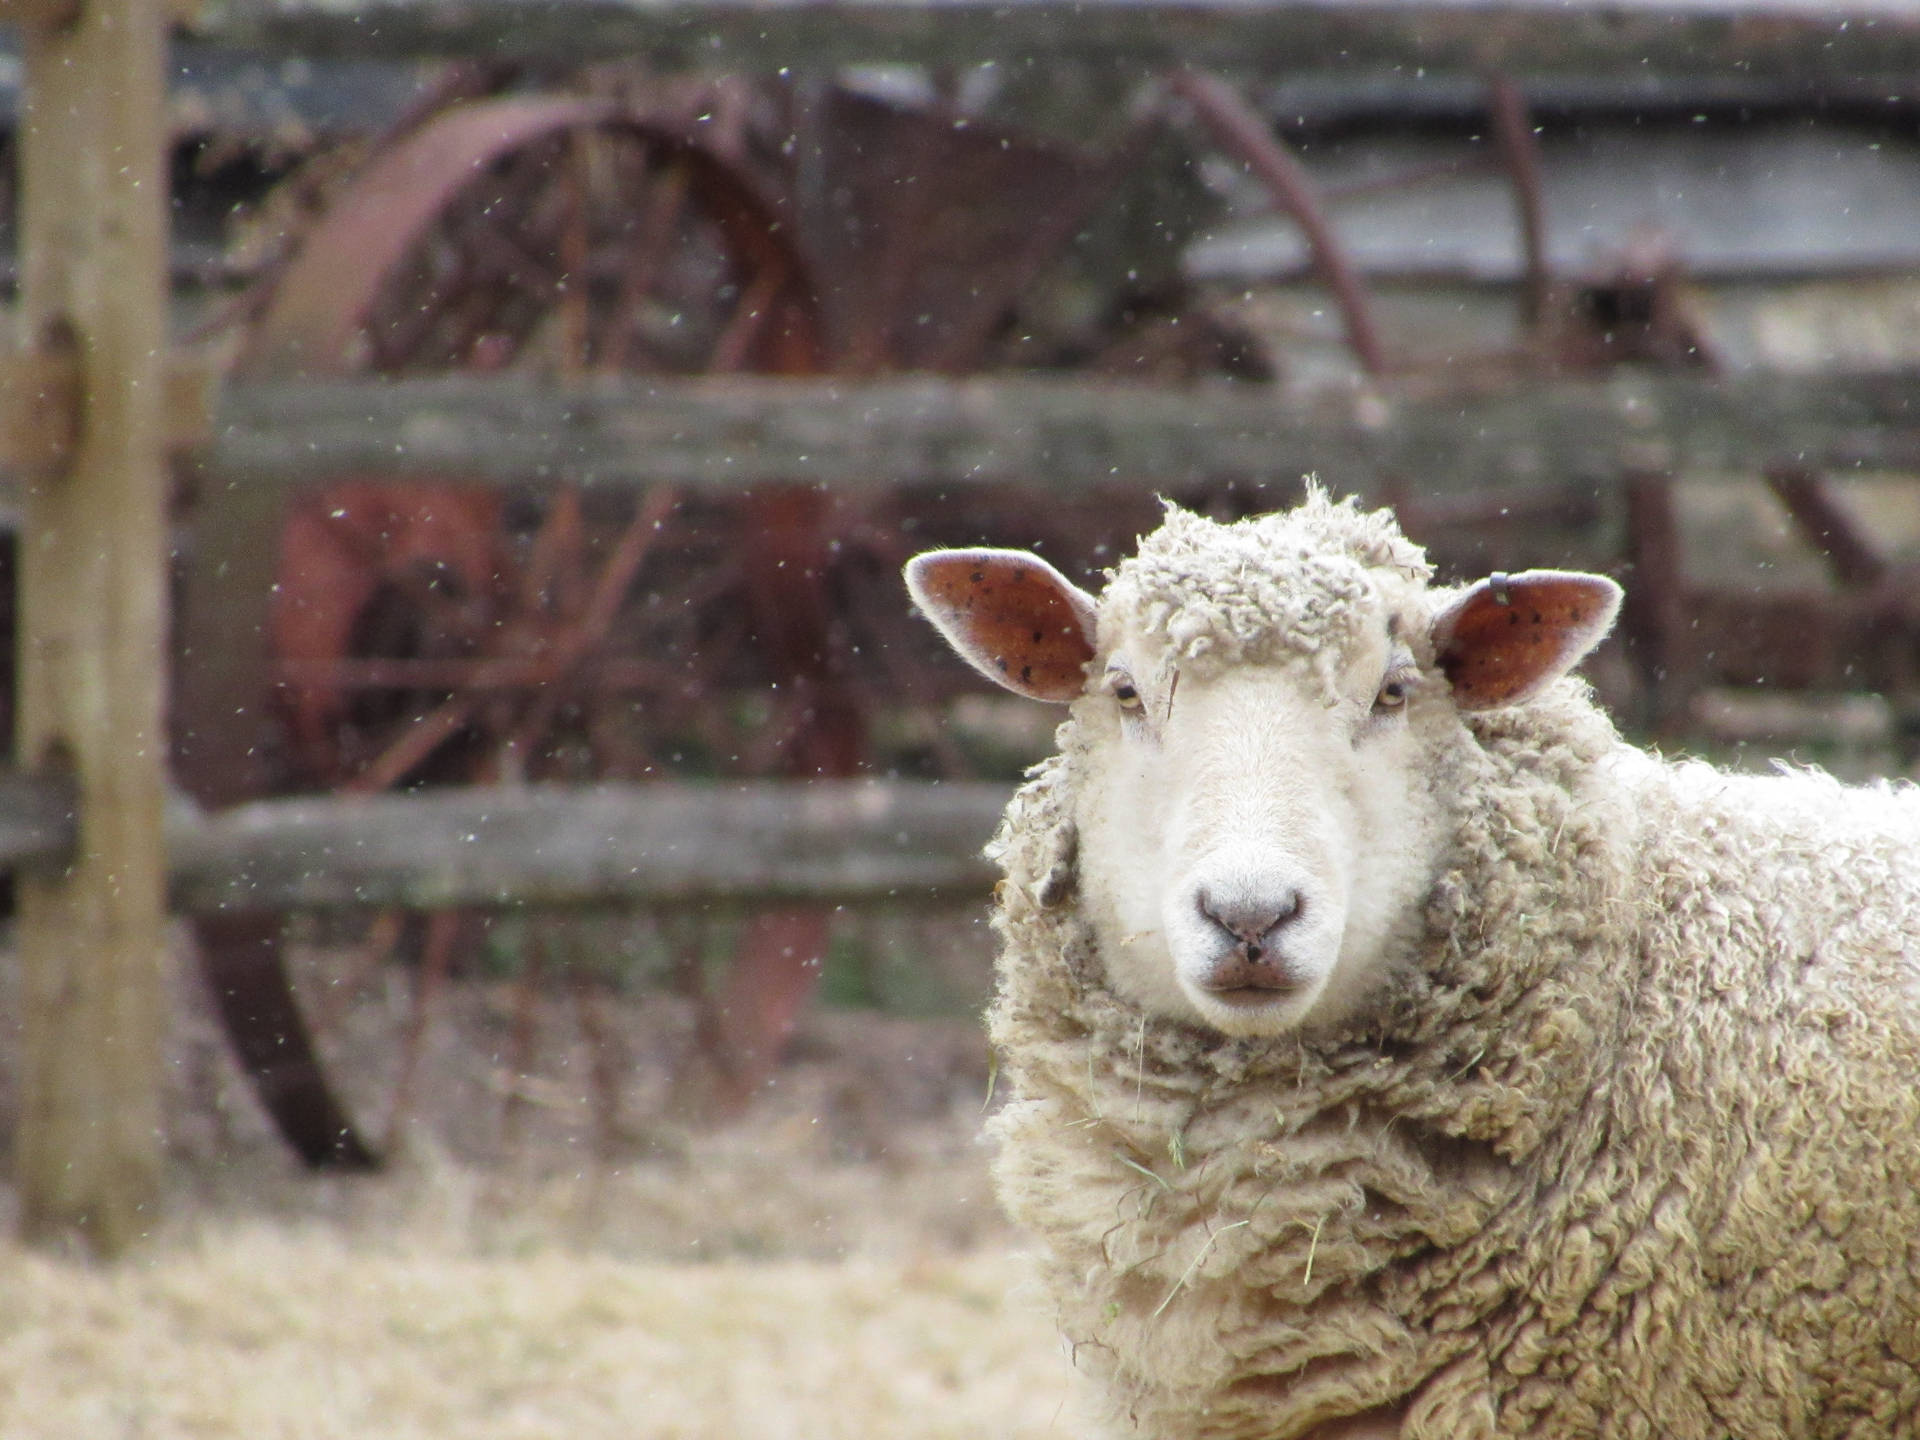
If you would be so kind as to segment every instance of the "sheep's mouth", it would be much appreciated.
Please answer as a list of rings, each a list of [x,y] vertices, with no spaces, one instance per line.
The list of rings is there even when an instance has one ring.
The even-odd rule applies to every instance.
[[[1284,972],[1262,968],[1258,973],[1249,973],[1242,967],[1236,974],[1220,977],[1199,987],[1210,998],[1236,1008],[1252,1009],[1270,1006],[1291,998],[1305,988],[1303,983]]]
[[[1215,954],[1195,977],[1200,988],[1210,995],[1232,1003],[1258,1005],[1291,995],[1305,988],[1305,982],[1284,954],[1275,947],[1243,943]]]

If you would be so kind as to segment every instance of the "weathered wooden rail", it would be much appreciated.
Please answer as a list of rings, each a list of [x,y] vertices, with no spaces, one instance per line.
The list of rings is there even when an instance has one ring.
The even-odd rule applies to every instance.
[[[0,0],[0,16],[22,31],[22,350],[43,383],[77,355],[71,386],[41,383],[9,450],[42,468],[23,485],[21,699],[15,762],[73,778],[69,788],[22,799],[39,862],[22,868],[20,937],[27,1033],[14,1171],[29,1232],[81,1231],[112,1252],[147,1230],[157,1188],[162,879],[190,904],[332,903],[321,893],[402,897],[344,877],[376,848],[378,809],[325,821],[287,809],[284,851],[260,811],[161,823],[165,651],[164,300],[164,7],[141,0]],[[1072,484],[1127,477],[1173,486],[1196,474],[1286,477],[1305,469],[1497,478],[1794,459],[1825,466],[1913,463],[1905,380],[1877,376],[1856,393],[1797,379],[1643,396],[1614,381],[1562,406],[1551,391],[1486,402],[1373,395],[1319,420],[1260,396],[1105,396],[1028,383],[997,395],[963,386],[886,406],[850,393],[810,411],[791,393],[677,401],[665,390],[588,403],[494,389],[365,392],[341,408],[342,391],[225,400],[206,460],[230,524],[272,514],[268,481],[348,468],[717,485],[761,475],[855,485],[1005,479]],[[1513,76],[1656,73],[1768,79],[1808,94],[1903,95],[1920,69],[1920,7],[1908,0],[1339,0],[313,0],[209,0],[180,8],[199,39],[309,54],[472,55],[569,63],[644,53],[653,66],[758,71],[894,60],[954,64],[1079,59],[1154,71],[1189,63],[1276,76],[1498,71]],[[418,833],[384,856],[441,900],[506,893],[478,857],[513,826],[446,813],[437,848]],[[591,891],[620,879],[610,850],[632,842],[628,875],[648,871],[666,840],[621,841],[607,833],[510,845],[593,856]],[[755,435],[728,429],[721,411],[733,403],[765,406]],[[709,867],[746,851],[736,835],[697,853]],[[234,662],[210,645],[189,661],[221,670]],[[787,834],[796,853],[826,842],[806,831]],[[197,863],[210,887],[200,901],[185,875]],[[428,858],[472,846],[471,866]],[[436,814],[416,797],[402,828]],[[717,444],[684,438],[719,422]]]
[[[210,814],[178,798],[167,811],[168,890],[176,913],[194,914],[393,906],[412,909],[622,905],[668,907],[800,900],[823,904],[912,903],[985,896],[994,872],[980,854],[1008,797],[1006,786],[980,782],[767,781],[746,783],[504,787],[365,796],[324,796],[255,801]],[[11,773],[0,776],[0,870],[58,871],[73,863],[82,846],[71,784]]]
[[[836,904],[986,895],[992,870],[979,855],[1007,799],[1007,787],[983,783],[929,785],[857,781],[771,782],[743,784],[499,788],[422,794],[259,801],[202,817],[179,811],[169,830],[171,894],[176,908],[188,912],[376,905],[427,908],[466,906],[686,905],[793,900]]]
[[[1498,70],[1517,75],[1724,71],[1818,87],[1920,70],[1920,12],[1902,0],[1763,0],[1614,0],[1570,5],[1548,0],[1039,0],[207,0],[193,15],[189,33],[206,40],[316,55],[477,55],[574,64],[620,53],[643,54],[658,68],[767,70],[905,60],[937,65],[996,60],[1025,65],[1040,57],[1159,68],[1191,63],[1275,75],[1304,70]]]
[[[1293,480],[1309,471],[1351,488],[1393,474],[1440,492],[1495,484],[1680,468],[1704,474],[1751,472],[1784,461],[1831,469],[1920,467],[1920,377],[1910,373],[1697,375],[1618,372],[1609,378],[1443,391],[1430,382],[1290,400],[1270,388],[1224,383],[1181,389],[1029,376],[975,380],[802,381],[733,377],[719,381],[648,382],[610,377],[566,383],[497,376],[232,385],[222,397],[201,464],[217,485],[319,482],[347,473],[421,474],[494,483],[558,482],[733,489],[770,480],[810,480],[848,490],[1018,482],[1049,489],[1147,483],[1169,488],[1230,478]]]

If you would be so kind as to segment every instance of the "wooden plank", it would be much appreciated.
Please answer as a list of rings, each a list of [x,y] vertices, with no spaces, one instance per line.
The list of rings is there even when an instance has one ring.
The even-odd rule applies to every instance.
[[[592,905],[611,904],[678,905],[777,900],[853,903],[984,893],[995,873],[979,854],[1008,798],[1007,786],[984,782],[756,781],[739,783],[470,788],[369,796],[317,796],[255,801],[211,812],[178,795],[166,810],[171,896],[184,914],[221,914],[293,908]],[[74,788],[63,778],[0,771],[0,873],[67,864],[78,841]]]
[[[413,908],[606,904],[686,905],[791,900],[849,903],[986,895],[995,873],[979,855],[1009,795],[1004,785],[817,781],[732,784],[462,789],[412,794],[257,801],[211,814],[179,810],[170,829],[175,907],[196,914],[308,907],[399,906]]]
[[[106,1253],[119,1252],[149,1228],[159,1179],[164,889],[162,774],[166,745],[162,708],[167,631],[162,413],[167,195],[163,8],[146,0],[91,0],[69,26],[24,28],[20,142],[21,350],[33,349],[51,334],[70,334],[80,358],[81,425],[66,466],[26,479],[21,540],[16,758],[23,769],[72,773],[79,795],[80,843],[64,870],[22,872],[17,883],[24,1036],[14,1171],[26,1234],[46,1239],[78,1234]]]
[[[1909,0],[1614,0],[1569,4],[1554,0],[942,0],[211,0],[199,8],[191,33],[204,40],[321,56],[465,55],[573,64],[624,54],[643,55],[655,69],[774,70],[868,62],[914,62],[934,65],[1067,59],[1150,70],[1193,64],[1251,73],[1500,70],[1517,76],[1729,72],[1818,89],[1875,75],[1909,79],[1920,66],[1920,17]]]
[[[263,484],[309,484],[348,473],[435,476],[491,483],[662,484],[727,491],[772,479],[803,479],[862,492],[908,483],[943,487],[1014,482],[1055,490],[1117,484],[1177,490],[1233,478],[1289,485],[1310,470],[1338,488],[1369,492],[1391,476],[1431,493],[1586,477],[1609,485],[1622,467],[1749,475],[1781,459],[1833,469],[1920,469],[1920,378],[1911,374],[1702,376],[1623,371],[1607,379],[1523,384],[1510,377],[1495,391],[1456,393],[1407,385],[1301,400],[1267,388],[1227,384],[1160,389],[1033,376],[962,381],[908,379],[863,383],[745,379],[648,383],[610,379],[562,384],[511,377],[235,385],[221,398],[213,442],[201,457],[210,494]]]

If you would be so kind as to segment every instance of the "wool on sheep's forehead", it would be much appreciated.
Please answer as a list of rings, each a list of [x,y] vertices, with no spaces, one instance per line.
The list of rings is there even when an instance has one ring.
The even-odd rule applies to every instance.
[[[1292,656],[1330,656],[1346,651],[1378,591],[1369,571],[1385,571],[1403,583],[1424,584],[1433,574],[1422,549],[1404,536],[1389,511],[1363,512],[1351,497],[1335,503],[1317,486],[1310,486],[1305,501],[1295,509],[1222,524],[1170,505],[1162,527],[1142,540],[1136,554],[1118,564],[1102,600],[1103,624],[1164,639],[1174,658],[1220,665],[1273,662]]]

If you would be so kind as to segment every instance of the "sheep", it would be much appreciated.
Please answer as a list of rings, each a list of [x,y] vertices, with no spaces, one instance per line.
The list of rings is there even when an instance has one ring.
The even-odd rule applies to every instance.
[[[1369,1437],[1912,1437],[1920,1431],[1920,792],[1907,785],[1849,788],[1808,769],[1751,778],[1626,745],[1571,670],[1611,628],[1621,591],[1603,576],[1533,570],[1444,590],[1392,517],[1312,489],[1295,509],[1223,525],[1173,507],[1095,598],[1023,551],[933,551],[908,564],[912,597],[963,658],[1015,693],[1068,706],[1057,750],[1013,797],[996,840],[998,987],[987,1021],[1010,1095],[992,1120],[1000,1201],[1037,1243],[1038,1269],[1102,1433],[1169,1440]]]

